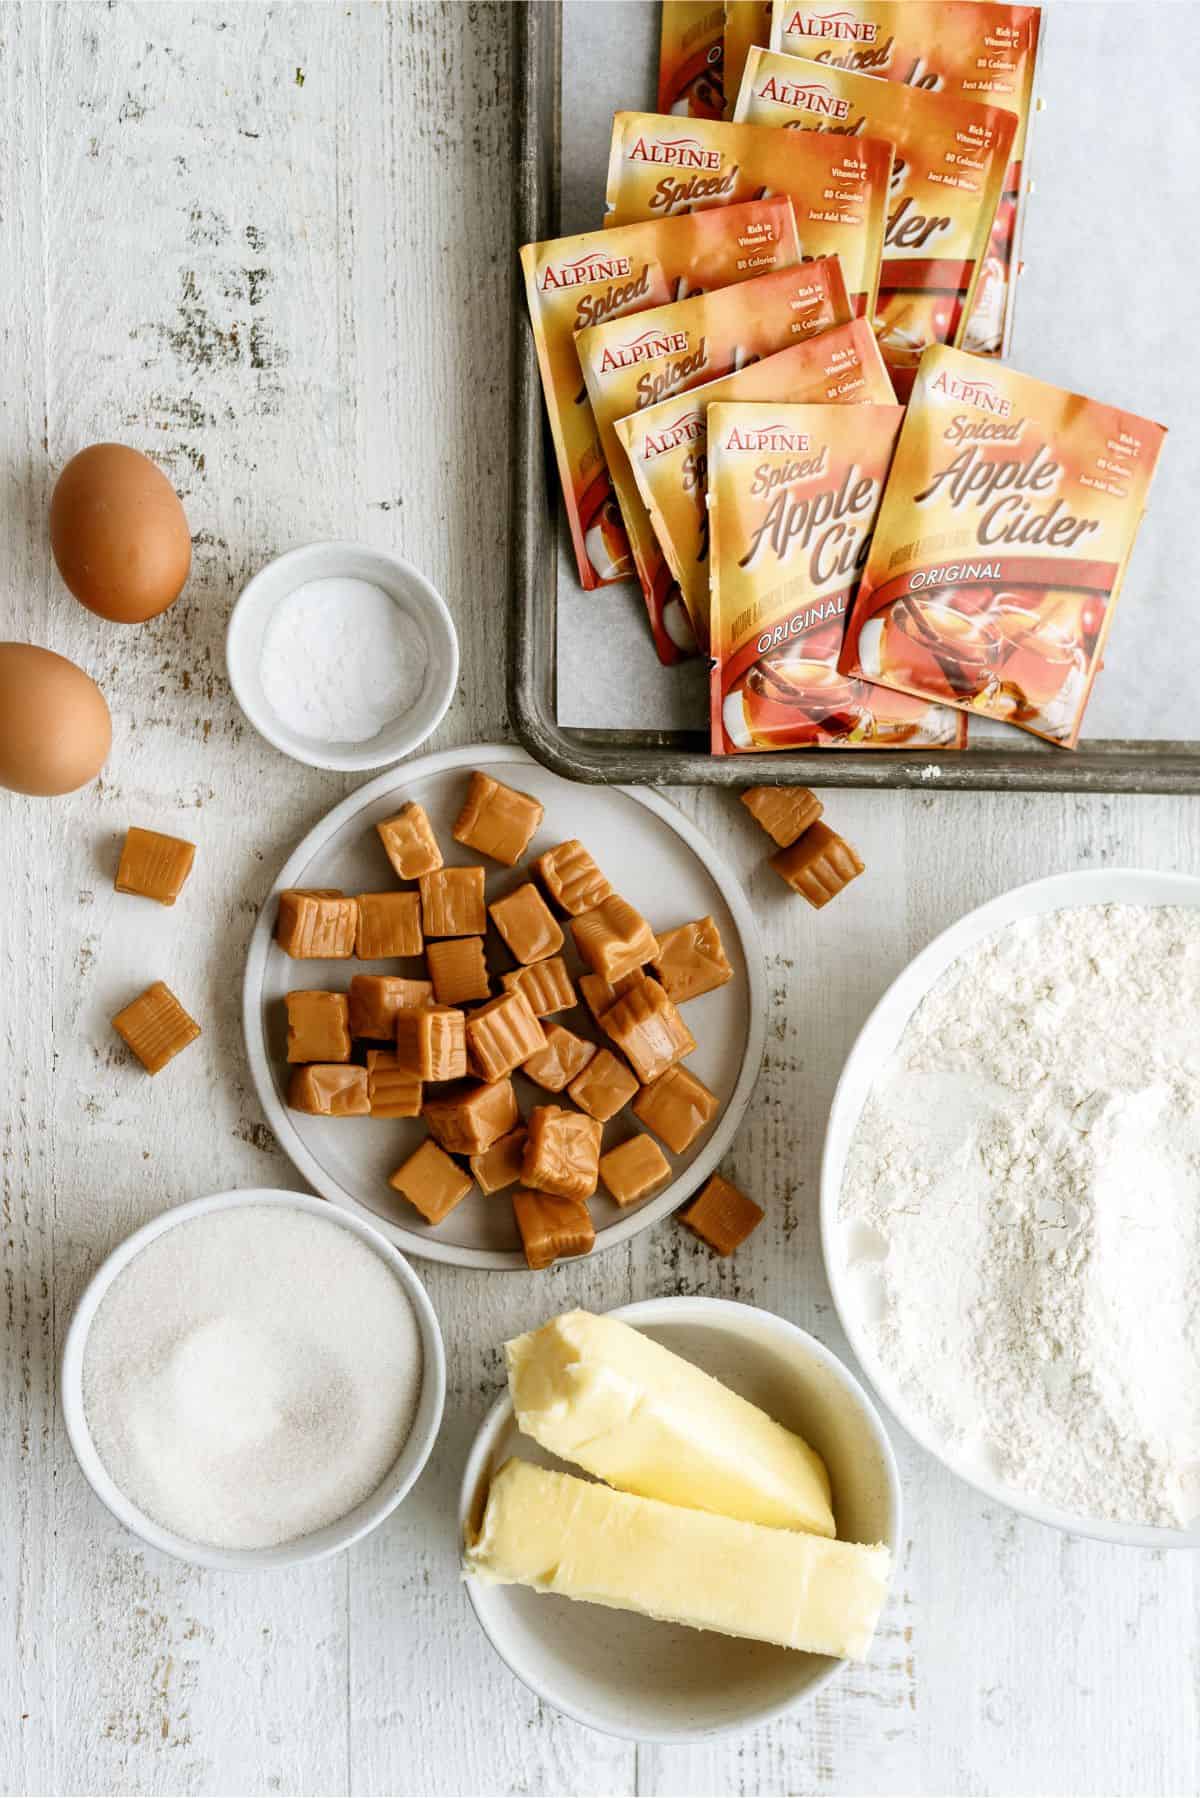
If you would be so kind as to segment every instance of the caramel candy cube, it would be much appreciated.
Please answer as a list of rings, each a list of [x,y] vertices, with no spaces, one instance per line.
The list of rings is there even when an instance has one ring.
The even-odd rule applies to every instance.
[[[351,977],[348,994],[349,1026],[353,1038],[381,1041],[394,1040],[396,1016],[402,1011],[427,1008],[432,1003],[433,991],[431,982],[398,976],[357,974]]]
[[[762,1208],[718,1174],[714,1174],[693,1201],[677,1213],[678,1218],[720,1256],[729,1256],[749,1236],[762,1220],[765,1214]]]
[[[512,989],[469,1014],[466,1024],[466,1037],[471,1053],[485,1080],[496,1080],[511,1072],[547,1044],[545,1032],[520,989]]]
[[[521,860],[544,815],[544,807],[536,799],[508,787],[477,770],[472,774],[466,799],[452,832],[456,841],[511,867]]]
[[[490,1083],[465,1082],[444,1093],[424,1101],[423,1112],[431,1134],[446,1150],[465,1155],[480,1154],[519,1124],[519,1112],[511,1081],[506,1078]]]
[[[588,973],[581,976],[579,981],[580,989],[588,1009],[595,1021],[599,1022],[615,1002],[618,995],[608,981],[598,974]]]
[[[643,1085],[655,1080],[676,1062],[696,1048],[695,1040],[674,1004],[655,980],[647,980],[618,999],[601,1020],[601,1027],[623,1052]]]
[[[528,1136],[522,1164],[522,1180],[526,1186],[568,1198],[587,1200],[596,1190],[602,1129],[601,1123],[581,1113],[551,1106],[533,1108],[527,1123]]]
[[[422,877],[419,883],[425,936],[436,938],[484,935],[488,925],[484,898],[485,872],[481,866],[440,869]]]
[[[638,1081],[625,1064],[607,1048],[601,1048],[583,1070],[571,1080],[567,1088],[569,1096],[582,1111],[603,1124],[615,1116],[640,1090]]]
[[[347,959],[353,954],[357,927],[357,901],[333,889],[289,889],[280,893],[275,940],[289,957],[301,959]]]
[[[518,989],[525,995],[536,1017],[542,1018],[559,1011],[573,1008],[577,1003],[577,997],[562,956],[555,955],[501,976],[504,990]]]
[[[350,1061],[351,1047],[347,998],[345,994],[327,991],[297,990],[287,994],[285,999],[288,1027],[286,1060],[290,1063],[333,1063]]]
[[[290,1078],[287,1103],[290,1108],[315,1115],[334,1117],[364,1116],[370,1113],[367,1069],[345,1064],[309,1064],[294,1069]]]
[[[437,1082],[463,1078],[467,1072],[467,1061],[464,1014],[458,1009],[426,1007],[421,1009],[398,1011],[395,1018],[395,1048],[399,1065],[424,1080]]]
[[[770,858],[770,866],[815,909],[822,908],[864,870],[864,864],[847,842],[821,821],[811,826],[795,844]]]
[[[619,1206],[626,1206],[644,1199],[667,1183],[671,1175],[671,1168],[660,1148],[650,1137],[640,1133],[600,1157],[600,1175],[611,1196]]]
[[[200,1026],[192,1019],[165,983],[157,981],[111,1019],[113,1027],[151,1075],[155,1075],[176,1055],[201,1034]]]
[[[470,1168],[476,1182],[485,1194],[491,1194],[515,1184],[520,1178],[527,1133],[523,1126],[519,1126],[499,1138],[482,1153],[470,1156]]]
[[[573,839],[559,844],[536,859],[533,866],[552,897],[561,908],[572,916],[577,916],[594,908],[613,895],[613,889],[581,842]]]
[[[563,933],[541,896],[532,883],[527,883],[512,893],[496,901],[488,908],[497,929],[516,960],[524,964],[536,963],[558,952],[564,945]]]
[[[676,1154],[683,1154],[721,1109],[719,1100],[691,1071],[681,1066],[674,1066],[640,1091],[633,1103],[634,1114]]]
[[[357,896],[358,914],[355,954],[360,960],[418,956],[424,948],[419,896],[416,892],[390,891],[383,893],[365,893]]]
[[[595,1245],[595,1227],[586,1204],[580,1200],[520,1188],[513,1194],[513,1207],[528,1266],[534,1271],[544,1269],[562,1257],[574,1257],[589,1253]]]
[[[732,979],[733,971],[725,955],[718,928],[711,915],[665,932],[658,940],[658,951],[653,962],[655,972],[669,998],[677,1005],[717,988]]]
[[[741,794],[741,802],[780,848],[788,848],[822,816],[823,804],[810,789],[768,786],[748,789]]]
[[[393,817],[377,824],[376,828],[391,866],[399,878],[409,880],[418,878],[443,867],[443,857],[424,808],[416,802],[409,802]]]
[[[422,1110],[423,1084],[419,1077],[402,1067],[395,1052],[386,1050],[369,1050],[366,1058],[368,1093],[371,1116],[393,1118],[419,1116]]]
[[[592,909],[571,920],[571,928],[579,954],[591,971],[612,984],[652,959],[657,951],[657,941],[647,922],[626,900],[614,894]]]
[[[560,1026],[552,1025],[546,1029],[546,1046],[528,1059],[522,1066],[522,1071],[531,1079],[550,1092],[559,1093],[582,1072],[597,1053],[595,1045]]]
[[[414,1153],[390,1176],[388,1184],[408,1200],[429,1224],[438,1224],[472,1189],[472,1179],[433,1141],[427,1138]]]
[[[169,835],[136,827],[128,827],[115,881],[115,891],[150,898],[164,905],[174,905],[192,869],[196,851],[191,842]]]
[[[437,1002],[450,1006],[457,1006],[468,1000],[488,999],[491,990],[484,952],[483,937],[456,937],[430,943],[427,952],[427,962]]]

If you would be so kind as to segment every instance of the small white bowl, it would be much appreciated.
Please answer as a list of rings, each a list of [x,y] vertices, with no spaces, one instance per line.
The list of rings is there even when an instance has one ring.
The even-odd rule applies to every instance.
[[[477,1618],[492,1645],[514,1674],[547,1704],[576,1721],[606,1734],[649,1742],[679,1744],[758,1726],[788,1711],[829,1683],[843,1662],[679,1626],[513,1586],[491,1586],[469,1578],[464,1582]],[[821,1454],[829,1468],[839,1537],[866,1543],[883,1542],[897,1555],[902,1528],[899,1474],[884,1427],[869,1398],[848,1370],[817,1340],[784,1319],[754,1307],[705,1297],[666,1297],[620,1307],[611,1313],[663,1343],[804,1436]],[[492,1476],[510,1455],[577,1473],[518,1432],[507,1392],[490,1410],[475,1439],[464,1473],[458,1519],[460,1543],[468,1524],[478,1524]]]
[[[102,1264],[79,1299],[62,1351],[60,1390],[68,1437],[78,1463],[97,1496],[120,1523],[151,1546],[189,1564],[227,1571],[279,1568],[324,1559],[344,1549],[377,1527],[401,1502],[422,1472],[437,1436],[443,1411],[446,1379],[444,1350],[437,1320],[425,1290],[403,1257],[376,1231],[356,1217],[309,1195],[270,1189],[249,1189],[204,1197],[166,1211],[122,1242]],[[307,1212],[348,1231],[373,1250],[397,1278],[413,1308],[422,1343],[423,1362],[421,1390],[413,1426],[396,1463],[375,1492],[336,1521],[297,1540],[262,1549],[227,1550],[196,1543],[161,1527],[130,1501],[110,1477],[95,1448],[83,1403],[82,1378],[86,1339],[96,1312],[115,1279],[150,1242],[178,1225],[211,1213],[253,1205]]]
[[[285,754],[313,767],[351,771],[384,767],[408,755],[424,743],[444,717],[458,680],[459,654],[456,630],[445,602],[428,581],[405,559],[365,544],[320,541],[288,552],[265,565],[245,586],[232,611],[226,633],[226,662],[231,685],[243,712],[260,735]],[[289,729],[266,699],[259,671],[265,635],[276,606],[308,582],[336,577],[358,578],[383,589],[409,619],[426,644],[427,664],[423,690],[414,705],[364,743],[333,742],[309,737]]]

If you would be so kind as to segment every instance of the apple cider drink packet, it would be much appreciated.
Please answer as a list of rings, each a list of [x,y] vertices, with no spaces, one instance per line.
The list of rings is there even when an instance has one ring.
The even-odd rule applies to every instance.
[[[793,0],[775,0],[771,49],[829,65],[1004,108],[1016,115],[1017,127],[1002,195],[961,346],[982,354],[998,355],[1004,350],[1011,319],[1023,201],[1021,189],[1042,16],[1038,6],[995,4],[988,0],[844,0],[835,8],[798,4]],[[725,90],[727,113],[736,102],[740,77],[731,73],[727,25]]]
[[[768,400],[774,402],[849,404],[869,402],[893,404],[895,397],[874,337],[865,320],[857,319],[746,366],[736,372],[617,421],[616,429],[672,576],[678,586],[698,642],[704,651],[710,647],[706,414],[710,402]]]
[[[708,409],[709,505],[711,517],[711,729],[713,754],[804,748],[959,747],[963,740],[962,722],[952,712],[841,674],[837,665],[845,622],[864,563],[904,410],[898,406],[762,403],[714,403]]]
[[[725,118],[731,119],[749,51],[754,47],[769,47],[772,24],[772,0],[725,0],[723,44],[723,82],[725,98]]]
[[[793,202],[804,260],[837,254],[856,315],[872,316],[877,300],[892,160],[892,146],[881,138],[858,136],[851,141],[715,121],[693,121],[686,127],[655,114],[624,112],[614,115],[606,194],[609,226],[742,202],[767,194],[786,194]]]
[[[543,388],[581,585],[588,590],[633,577],[633,564],[575,350],[574,331],[594,323],[661,305],[691,293],[733,284],[778,266],[794,266],[800,256],[791,204],[783,197],[730,208],[725,215],[708,214],[636,224],[616,232],[600,230],[523,247],[520,254]]]
[[[939,347],[925,352],[841,657],[844,672],[1013,723],[1061,747],[1074,748],[1165,432],[1160,425],[955,350]]]
[[[719,0],[662,0],[657,104],[661,112],[685,116],[721,118],[724,106],[723,60],[724,4]]]
[[[850,320],[848,297],[836,257],[776,270],[735,286],[686,299],[631,318],[618,318],[578,332],[576,348],[646,602],[659,659],[669,663],[695,650],[695,639],[615,427],[619,419]]]
[[[899,397],[907,400],[922,350],[930,343],[962,342],[1000,201],[1017,123],[1015,115],[1002,109],[771,52],[754,49],[749,57],[736,111],[737,119],[835,135],[881,134],[895,145],[891,208],[885,232],[876,330]]]

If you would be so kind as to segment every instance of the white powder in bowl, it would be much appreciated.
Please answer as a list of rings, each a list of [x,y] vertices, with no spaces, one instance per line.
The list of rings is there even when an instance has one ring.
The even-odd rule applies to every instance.
[[[368,1245],[335,1222],[287,1209],[252,1204],[191,1219],[156,1238],[118,1275],[97,1310],[84,1349],[83,1396],[87,1422],[100,1460],[124,1495],[161,1526],[195,1543],[230,1549],[264,1548],[295,1540],[339,1519],[377,1489],[394,1464],[413,1426],[422,1382],[422,1349],[417,1319],[401,1283]]]
[[[423,693],[429,652],[420,626],[385,592],[371,582],[351,577],[331,577],[308,582],[285,597],[276,607],[264,632],[259,671],[264,697],[283,724],[300,735],[326,743],[362,743],[411,710]]]

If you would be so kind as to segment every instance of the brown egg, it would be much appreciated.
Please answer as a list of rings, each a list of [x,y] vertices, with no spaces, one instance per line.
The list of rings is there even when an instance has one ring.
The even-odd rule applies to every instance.
[[[68,793],[96,778],[105,761],[111,744],[111,718],[102,692],[87,674],[68,659],[48,650],[24,643],[0,642],[0,786],[21,793],[43,796]]]
[[[191,556],[190,532],[182,505],[169,481],[153,462],[136,450],[115,443],[101,443],[80,451],[62,468],[50,502],[50,535],[54,558],[65,584],[82,604],[105,618],[122,623],[139,623],[165,610],[176,600],[188,576]]]

